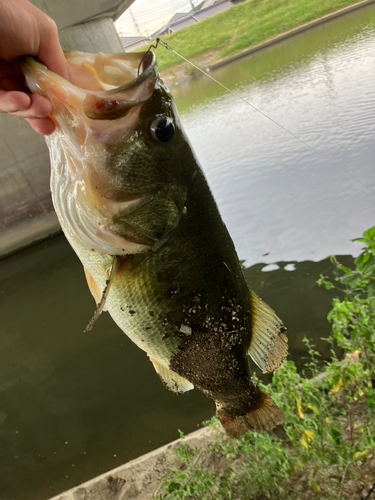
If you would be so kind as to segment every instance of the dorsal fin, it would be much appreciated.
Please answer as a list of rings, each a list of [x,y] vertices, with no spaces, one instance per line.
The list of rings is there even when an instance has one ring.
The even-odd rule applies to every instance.
[[[194,385],[186,379],[168,368],[150,356],[149,357],[157,373],[166,387],[170,390],[178,394],[186,392],[193,389]]]
[[[263,372],[272,372],[279,367],[288,354],[288,340],[285,334],[286,329],[281,321],[272,309],[259,298],[255,293],[250,290],[251,298],[252,334],[251,343],[247,352]]]

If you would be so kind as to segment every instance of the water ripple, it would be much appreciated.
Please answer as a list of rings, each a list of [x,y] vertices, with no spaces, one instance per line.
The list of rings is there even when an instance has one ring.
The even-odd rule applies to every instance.
[[[225,92],[211,81],[201,78],[174,92],[178,107],[182,109],[183,122],[207,176],[224,219],[235,241],[239,255],[249,265],[261,261],[264,252],[270,252],[269,262],[311,259],[318,260],[331,253],[350,253],[353,247],[349,240],[374,224],[373,214],[375,183],[375,173],[373,168],[375,124],[375,90],[373,84],[375,65],[375,6],[370,6],[349,19],[345,16],[326,26],[321,26],[214,72],[213,76],[317,151],[311,149],[238,98]]]

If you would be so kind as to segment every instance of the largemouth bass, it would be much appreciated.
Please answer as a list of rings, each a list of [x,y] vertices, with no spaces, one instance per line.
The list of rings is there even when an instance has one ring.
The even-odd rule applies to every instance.
[[[110,55],[69,52],[67,58],[71,81],[66,81],[29,57],[24,64],[24,72],[30,89],[48,98],[53,106],[52,117],[56,124],[56,132],[47,139],[51,160],[51,187],[54,206],[65,235],[83,264],[89,287],[97,303],[108,311],[116,323],[149,357],[165,386],[176,393],[182,393],[195,387],[214,400],[221,423],[230,437],[238,437],[249,430],[267,431],[283,421],[282,411],[253,381],[249,365],[249,355],[264,372],[273,372],[287,356],[287,339],[283,324],[273,311],[246,284],[236,252],[201,169],[181,125],[173,100],[157,72],[155,56],[152,52]]]

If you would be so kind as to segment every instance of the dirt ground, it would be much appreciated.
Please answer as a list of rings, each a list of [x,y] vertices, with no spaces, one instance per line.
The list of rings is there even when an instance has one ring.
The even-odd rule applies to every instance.
[[[158,495],[161,491],[164,477],[170,468],[180,468],[181,464],[173,451],[183,443],[198,449],[197,457],[200,459],[204,454],[199,452],[213,442],[218,433],[225,439],[223,431],[204,428],[187,436],[182,440],[177,440],[142,457],[133,461],[53,498],[53,500],[151,500],[153,495]],[[334,469],[330,470],[328,475],[337,480],[337,492],[342,500],[364,500],[374,483],[375,479],[375,454],[374,452],[362,466],[358,461],[357,467],[360,477],[356,479],[346,479],[342,473],[335,476]],[[286,491],[293,492],[293,497],[302,500],[318,500],[322,498],[321,493],[311,491],[309,484],[309,470],[295,472],[283,486]],[[224,465],[222,456],[211,454],[206,458],[202,460],[203,464],[213,470],[219,471],[222,467],[228,466],[228,462]],[[234,459],[230,465],[234,470],[241,466],[241,459]],[[256,500],[268,500],[264,495],[260,495]],[[368,500],[375,500],[375,490],[370,496]],[[288,493],[284,500],[289,500]]]

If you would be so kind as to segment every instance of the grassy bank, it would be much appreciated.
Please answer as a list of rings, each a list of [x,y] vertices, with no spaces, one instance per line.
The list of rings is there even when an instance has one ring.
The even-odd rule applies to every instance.
[[[319,361],[319,355],[307,341],[310,355],[303,373],[298,373],[292,360],[285,362],[276,372],[270,385],[262,387],[279,405],[285,416],[285,424],[271,433],[248,433],[240,439],[230,440],[224,436],[218,424],[212,423],[216,434],[214,443],[199,449],[183,445],[176,450],[179,462],[171,467],[155,500],[231,500],[345,500],[375,498],[370,492],[375,479],[375,227],[364,233],[360,240],[364,245],[363,253],[354,261],[352,269],[342,266],[333,256],[332,261],[336,268],[336,282],[332,282],[322,275],[318,283],[328,289],[336,288],[339,297],[334,299],[328,318],[332,325],[332,336],[327,339],[332,355],[331,361],[323,365]],[[343,349],[344,356],[336,357],[337,348]]]
[[[359,3],[352,0],[246,0],[246,1],[214,16],[163,38],[173,49],[188,59],[192,59],[214,50],[210,64],[240,52],[245,49],[262,42],[274,36],[329,13],[352,4]],[[162,47],[158,47],[157,52],[159,70],[163,71],[177,64],[181,64],[181,59]]]

